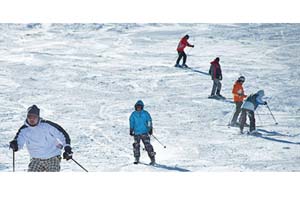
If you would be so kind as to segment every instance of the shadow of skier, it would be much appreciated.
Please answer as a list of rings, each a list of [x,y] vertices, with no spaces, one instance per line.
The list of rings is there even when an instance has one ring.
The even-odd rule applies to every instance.
[[[205,75],[210,76],[210,74],[206,72],[205,72],[195,69],[188,67],[187,69],[191,70],[193,72]]]
[[[270,137],[273,136],[285,136],[289,137],[290,136],[279,133],[275,132],[276,131],[270,132],[262,129],[258,129],[258,131],[259,131],[267,133],[272,133],[272,135],[268,136],[269,135],[264,135],[261,133],[254,134],[250,134],[250,136],[252,136],[260,138],[271,141],[276,142],[283,143],[287,144],[300,145],[300,142],[294,142],[286,140],[278,139]],[[277,135],[275,134],[273,133],[277,133]]]
[[[266,133],[270,136],[276,136],[291,137],[295,137],[300,136],[300,134],[289,135],[287,134],[283,134],[276,131],[270,131],[263,129],[257,129],[258,131]]]
[[[153,165],[153,166],[146,163],[141,162],[139,163],[147,166],[150,166],[156,168],[164,169],[172,171],[185,172],[191,172],[190,170],[182,168],[176,166],[172,167],[174,166],[169,166],[161,164],[157,164]]]

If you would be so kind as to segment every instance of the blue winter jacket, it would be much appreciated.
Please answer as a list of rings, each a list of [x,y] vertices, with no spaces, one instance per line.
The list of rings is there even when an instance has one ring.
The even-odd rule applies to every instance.
[[[150,115],[147,111],[143,110],[139,111],[134,111],[131,115],[129,120],[130,122],[130,129],[133,129],[135,135],[137,135],[148,134],[149,132],[152,127],[152,120]]]

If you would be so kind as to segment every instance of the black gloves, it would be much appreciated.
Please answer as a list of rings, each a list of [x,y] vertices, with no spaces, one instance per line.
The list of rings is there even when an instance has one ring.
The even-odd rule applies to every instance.
[[[130,129],[130,136],[134,136],[133,129]]]
[[[66,151],[63,153],[63,159],[69,160],[72,159],[72,154],[73,154],[72,150],[70,146],[65,146],[64,150]]]
[[[154,129],[150,128],[149,133],[149,135],[152,135],[153,134],[153,130]]]
[[[222,80],[222,75],[220,75],[219,78],[219,80]]]
[[[264,105],[267,105],[267,102],[265,100]]]
[[[192,48],[194,48],[194,45],[191,45]]]
[[[18,144],[16,139],[12,140],[9,144],[9,146],[12,150],[13,148],[13,152],[14,150],[15,152],[18,151]]]

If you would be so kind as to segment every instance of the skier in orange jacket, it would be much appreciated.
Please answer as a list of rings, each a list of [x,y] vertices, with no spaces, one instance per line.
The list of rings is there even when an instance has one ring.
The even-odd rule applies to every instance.
[[[248,97],[245,95],[243,87],[243,83],[245,82],[245,77],[241,75],[235,83],[233,87],[232,92],[235,104],[236,104],[236,107],[235,112],[231,121],[230,126],[239,126],[239,122],[238,124],[237,121],[239,115],[241,111],[241,107],[243,103],[244,98]]]

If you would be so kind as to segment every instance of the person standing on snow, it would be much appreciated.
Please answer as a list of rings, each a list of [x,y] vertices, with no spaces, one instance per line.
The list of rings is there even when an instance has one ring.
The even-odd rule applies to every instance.
[[[175,67],[181,67],[180,64],[179,65],[181,59],[183,58],[182,68],[183,67],[189,67],[186,64],[187,55],[186,54],[184,51],[184,50],[186,46],[194,48],[194,45],[189,44],[188,39],[189,39],[189,35],[185,35],[180,41],[177,47],[178,57],[178,59],[177,59]]]
[[[210,63],[211,64],[210,68],[209,73],[210,74],[213,81],[213,85],[210,97],[219,97],[223,98],[223,97],[220,93],[222,85],[221,83],[222,77],[222,72],[221,67],[219,63],[220,62],[220,58],[218,56],[215,60]]]
[[[255,132],[256,128],[255,123],[255,116],[254,112],[260,104],[261,105],[267,105],[267,102],[262,100],[262,99],[265,94],[264,95],[264,90],[259,90],[257,93],[253,94],[252,94],[248,97],[247,98],[242,105],[242,113],[240,119],[240,132],[243,133],[244,125],[245,127],[246,119],[247,115],[248,115],[250,122],[250,131],[248,132],[252,133]]]
[[[237,122],[238,117],[241,111],[241,107],[243,103],[244,98],[248,97],[245,95],[243,87],[243,83],[245,82],[245,77],[241,75],[235,83],[233,87],[232,92],[234,100],[234,102],[236,106],[235,112],[231,121],[230,126],[238,126],[239,124]]]
[[[23,148],[25,143],[31,158],[28,168],[29,172],[60,172],[61,152],[62,148],[64,148],[63,158],[67,160],[72,159],[72,150],[70,146],[70,138],[66,131],[60,126],[50,121],[44,120],[40,117],[40,109],[35,105],[33,105],[27,109],[27,118],[24,124],[18,131],[14,139],[10,143],[10,148],[15,152]]]
[[[153,132],[152,121],[150,114],[145,110],[144,109],[144,103],[140,100],[136,102],[135,106],[135,110],[131,115],[129,120],[130,122],[130,136],[134,136],[133,151],[135,159],[134,164],[138,164],[139,163],[140,153],[140,141],[142,140],[143,143],[150,159],[151,160],[150,165],[154,165],[155,163],[155,157],[156,153],[154,151],[153,147],[150,142],[150,136]]]

